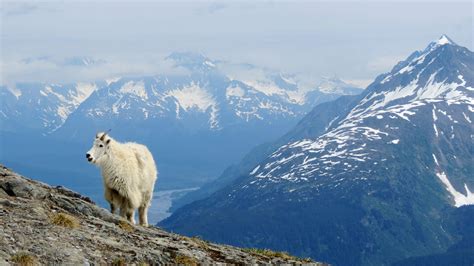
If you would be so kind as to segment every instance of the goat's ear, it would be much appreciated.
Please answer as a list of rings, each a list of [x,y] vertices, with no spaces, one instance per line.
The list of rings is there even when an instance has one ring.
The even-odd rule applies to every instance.
[[[109,144],[111,140],[112,139],[108,139],[106,142],[106,144]]]

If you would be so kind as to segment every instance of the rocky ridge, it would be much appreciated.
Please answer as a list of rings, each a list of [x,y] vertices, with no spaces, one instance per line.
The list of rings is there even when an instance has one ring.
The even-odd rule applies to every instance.
[[[167,232],[155,227],[146,228],[129,224],[102,208],[94,204],[90,199],[63,187],[53,187],[21,176],[0,164],[0,264],[16,264],[28,261],[41,264],[110,264],[114,265],[181,264],[189,265],[204,264],[297,264],[318,265],[322,264],[296,258],[283,253],[269,253],[259,254],[258,250],[242,249],[225,245],[212,244],[197,237],[190,238]]]

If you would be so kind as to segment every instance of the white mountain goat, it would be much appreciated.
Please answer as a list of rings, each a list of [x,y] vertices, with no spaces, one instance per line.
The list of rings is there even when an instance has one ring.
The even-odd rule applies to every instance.
[[[110,204],[111,212],[115,213],[116,209],[120,207],[120,215],[135,225],[134,215],[135,209],[138,209],[140,225],[147,226],[148,224],[147,214],[157,177],[157,169],[151,153],[144,145],[130,142],[126,143],[120,143],[107,135],[107,133],[102,132],[97,134],[92,147],[86,155],[87,160],[101,168],[105,191],[105,198]]]

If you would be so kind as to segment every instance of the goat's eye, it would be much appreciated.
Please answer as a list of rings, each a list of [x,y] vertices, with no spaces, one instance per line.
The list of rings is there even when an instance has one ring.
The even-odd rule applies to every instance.
[[[103,144],[101,144],[98,146],[102,148],[103,146]]]

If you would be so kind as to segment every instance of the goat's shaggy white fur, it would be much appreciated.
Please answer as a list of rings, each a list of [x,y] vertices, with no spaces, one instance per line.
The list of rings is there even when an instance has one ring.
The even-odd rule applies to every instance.
[[[147,212],[151,200],[155,182],[157,178],[157,169],[152,155],[145,145],[130,142],[126,143],[120,143],[114,140],[105,133],[98,133],[92,148],[87,154],[87,159],[101,168],[105,191],[105,198],[110,204],[112,214],[118,208],[120,208],[120,215],[126,218],[129,222],[134,223],[134,212],[138,207],[139,219],[139,223],[144,226],[148,226]]]

